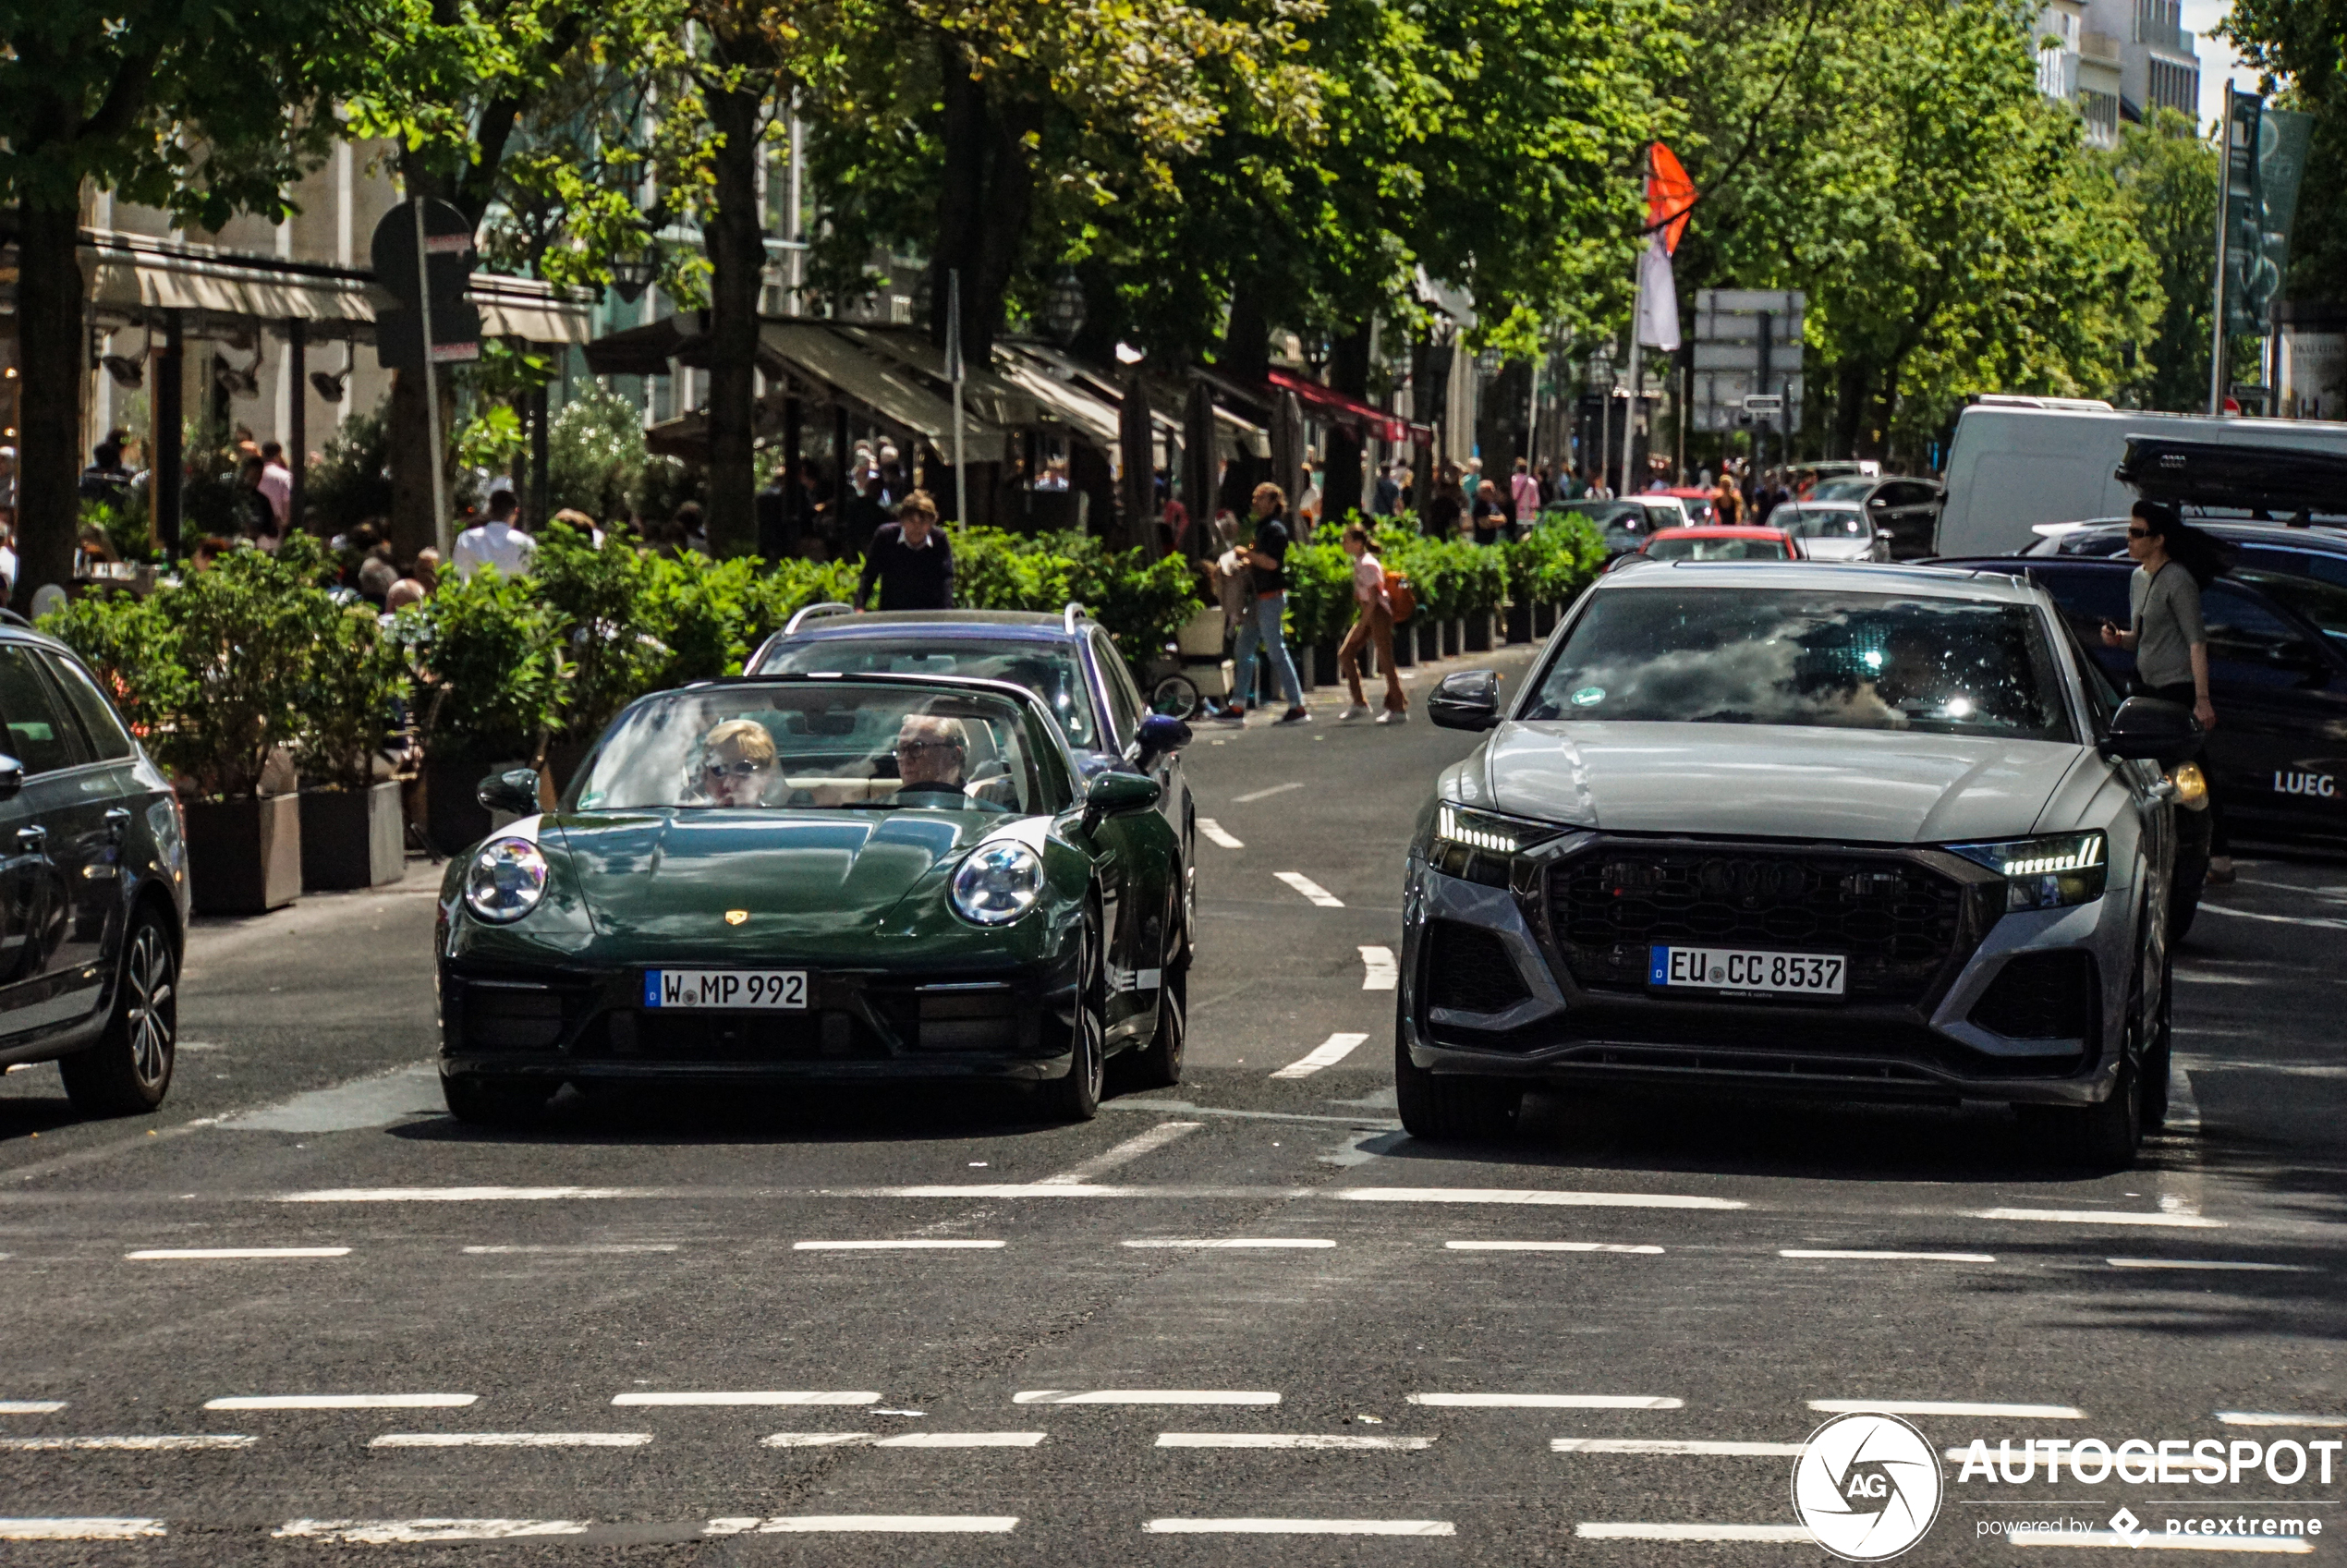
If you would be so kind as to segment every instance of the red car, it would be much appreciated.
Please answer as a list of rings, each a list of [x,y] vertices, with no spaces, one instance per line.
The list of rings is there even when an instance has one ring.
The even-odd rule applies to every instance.
[[[1783,529],[1766,527],[1710,526],[1660,530],[1648,538],[1639,549],[1616,558],[1608,569],[1615,569],[1639,560],[1753,561],[1786,561],[1805,558],[1798,540]]]

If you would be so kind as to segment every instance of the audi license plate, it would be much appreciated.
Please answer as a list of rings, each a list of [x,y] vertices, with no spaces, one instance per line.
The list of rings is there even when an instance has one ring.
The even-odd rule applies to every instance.
[[[647,970],[644,978],[643,1005],[649,1009],[753,1010],[805,1010],[808,1005],[808,972],[801,970]]]
[[[1650,984],[1660,987],[1814,994],[1841,996],[1844,991],[1846,962],[1842,955],[1662,946],[1650,948]]]

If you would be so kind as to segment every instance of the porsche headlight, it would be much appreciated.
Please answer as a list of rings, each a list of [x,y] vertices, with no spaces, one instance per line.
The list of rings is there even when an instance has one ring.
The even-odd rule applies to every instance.
[[[2000,873],[2007,881],[2006,910],[2011,911],[2049,908],[2086,904],[2102,896],[2105,888],[2107,863],[2105,833],[2095,831],[1984,844],[1951,845],[1952,851]]]
[[[1524,850],[1559,836],[1567,830],[1546,823],[1518,819],[1443,802],[1438,805],[1434,836],[1429,857],[1433,868],[1447,874],[1502,887],[1509,885],[1511,857]]]
[[[1022,918],[1037,905],[1045,881],[1040,858],[1028,845],[1012,840],[999,840],[980,845],[968,856],[952,876],[949,899],[955,913],[974,924],[986,927],[1004,926]]]
[[[543,900],[549,867],[537,845],[524,839],[509,837],[491,840],[476,852],[468,867],[463,895],[467,907],[478,918],[495,924],[511,923],[529,914]]]

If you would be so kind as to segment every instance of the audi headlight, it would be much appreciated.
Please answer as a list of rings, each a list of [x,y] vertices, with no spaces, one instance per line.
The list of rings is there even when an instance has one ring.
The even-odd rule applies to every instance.
[[[949,899],[955,913],[974,924],[985,927],[1002,926],[1018,920],[1034,907],[1043,888],[1044,875],[1040,859],[1029,846],[1016,841],[1000,840],[980,845],[968,856],[952,876]]]
[[[1951,845],[1952,851],[2001,874],[2007,881],[2006,910],[2013,911],[2059,907],[2084,904],[2100,897],[2105,890],[2107,863],[2105,833],[2096,831],[1984,844]]]
[[[467,906],[476,918],[495,924],[511,923],[529,914],[543,899],[549,872],[546,861],[537,845],[524,839],[509,837],[492,840],[476,851],[468,869],[463,895]]]
[[[1522,851],[1562,835],[1566,830],[1546,823],[1510,817],[1441,802],[1438,808],[1430,861],[1436,870],[1502,888],[1510,884],[1510,858]]]

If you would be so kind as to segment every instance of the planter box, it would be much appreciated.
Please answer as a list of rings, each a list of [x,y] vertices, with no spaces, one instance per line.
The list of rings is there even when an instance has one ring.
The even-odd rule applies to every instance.
[[[222,803],[189,803],[185,806],[191,897],[194,911],[205,915],[247,915],[262,913],[294,903],[302,890],[301,797],[289,794]]]
[[[1341,678],[1338,663],[1338,652],[1335,645],[1325,644],[1315,647],[1309,651],[1316,685],[1335,686]]]
[[[497,825],[488,809],[480,804],[476,794],[482,780],[501,772],[529,765],[526,760],[486,763],[442,760],[424,762],[427,834],[433,846],[444,855],[455,856],[486,837]]]
[[[1534,639],[1533,623],[1534,617],[1533,605],[1526,603],[1510,603],[1505,615],[1505,639],[1511,643],[1529,642]]]
[[[1469,614],[1464,620],[1463,652],[1487,652],[1492,650],[1494,642],[1494,614],[1489,611],[1479,611]]]
[[[1464,637],[1464,623],[1462,619],[1456,618],[1441,623],[1441,655],[1445,658],[1457,657],[1462,652]]]
[[[1417,623],[1414,639],[1418,662],[1431,662],[1441,658],[1441,629],[1440,624],[1429,620],[1422,620]]]
[[[300,876],[304,892],[342,891],[381,886],[400,881],[405,869],[405,829],[397,782],[385,780],[364,790],[308,790],[300,795]]]
[[[1410,622],[1395,626],[1392,648],[1394,662],[1397,669],[1413,667],[1416,662],[1415,655],[1417,638],[1415,626]]]
[[[1186,657],[1212,657],[1223,651],[1225,636],[1222,613],[1219,605],[1210,605],[1200,610],[1177,634],[1178,653]]]
[[[1558,606],[1548,603],[1536,603],[1532,608],[1532,638],[1544,638],[1553,632],[1558,619]]]

